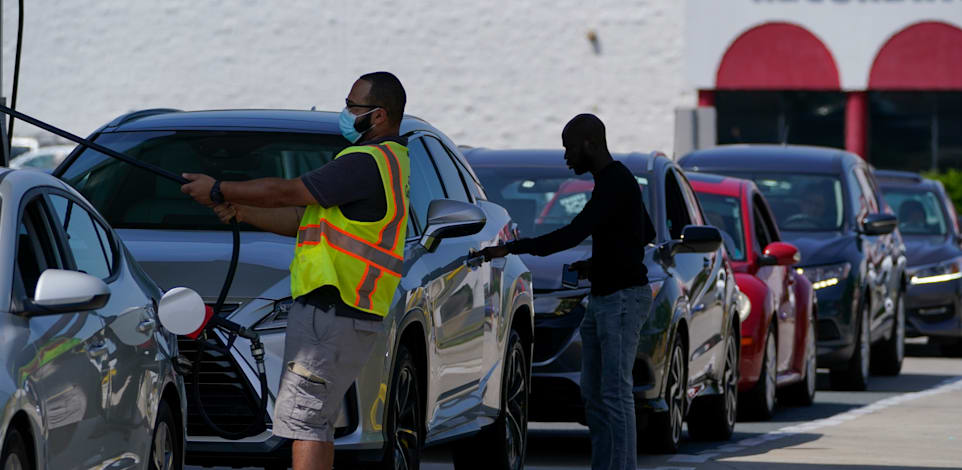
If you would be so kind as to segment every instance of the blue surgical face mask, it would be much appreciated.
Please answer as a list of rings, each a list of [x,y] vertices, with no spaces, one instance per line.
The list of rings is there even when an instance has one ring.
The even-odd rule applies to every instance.
[[[363,134],[369,131],[373,126],[373,124],[363,131],[358,131],[355,126],[357,119],[369,114],[378,109],[378,107],[358,116],[353,115],[346,106],[341,112],[339,116],[339,128],[343,136],[351,143],[356,143],[361,138]]]

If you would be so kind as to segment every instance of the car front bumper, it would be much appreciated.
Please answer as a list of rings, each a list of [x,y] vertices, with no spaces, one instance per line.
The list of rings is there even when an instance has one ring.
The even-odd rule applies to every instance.
[[[923,336],[953,338],[962,338],[962,279],[952,281],[927,284],[909,285],[906,294],[905,306],[906,310],[906,336]]]

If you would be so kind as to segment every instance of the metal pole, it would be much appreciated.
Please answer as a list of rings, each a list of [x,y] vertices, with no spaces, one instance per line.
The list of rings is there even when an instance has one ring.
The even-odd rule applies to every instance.
[[[7,135],[7,117],[5,114],[0,117],[0,142],[0,166],[8,166],[10,159],[10,148],[9,144],[10,140]],[[2,78],[2,47],[3,1],[0,0],[0,105],[6,106],[6,99],[3,95]]]

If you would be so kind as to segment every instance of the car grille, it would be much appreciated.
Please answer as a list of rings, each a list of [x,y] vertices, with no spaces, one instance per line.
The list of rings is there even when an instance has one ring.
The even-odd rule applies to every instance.
[[[817,323],[817,334],[816,336],[819,341],[836,340],[841,338],[841,335],[834,321],[827,319],[820,319]]]
[[[207,337],[207,345],[199,362],[200,400],[208,416],[217,427],[229,432],[237,432],[245,430],[254,419],[257,408],[260,404],[259,396],[255,393],[243,372],[231,357],[211,348],[215,346],[223,349],[223,343],[214,337]],[[204,421],[197,406],[194,384],[194,373],[185,376],[185,384],[188,401],[187,432],[188,436],[215,436],[216,434]],[[180,354],[193,363],[198,360],[199,339],[196,341],[180,336],[178,343]],[[265,417],[265,421],[256,432],[263,431],[270,422],[269,417]],[[238,307],[225,305],[225,310],[232,310]]]
[[[952,319],[956,314],[954,306],[950,304],[948,305],[911,309],[908,315],[927,323],[937,323]]]

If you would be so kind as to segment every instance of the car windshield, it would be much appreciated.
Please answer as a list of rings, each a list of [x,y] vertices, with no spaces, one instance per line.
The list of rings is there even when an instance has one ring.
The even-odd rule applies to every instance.
[[[698,198],[704,212],[710,224],[720,229],[725,247],[730,259],[737,261],[745,261],[745,250],[744,229],[740,201],[737,197],[726,196],[707,193],[698,193]]]
[[[779,229],[786,231],[837,231],[842,228],[845,214],[841,181],[837,175],[815,174],[725,172],[731,176],[753,180],[765,197],[774,216]]]
[[[569,223],[584,207],[589,200],[595,184],[590,174],[576,176],[565,166],[538,165],[489,167],[472,165],[482,183],[489,199],[505,208],[517,224],[522,235],[526,237],[539,236],[555,230]],[[635,175],[641,188],[645,206],[649,207],[648,179],[645,174]],[[590,238],[582,243],[590,243]]]
[[[340,135],[299,133],[218,131],[151,131],[108,133],[97,138],[97,143],[176,173],[203,173],[225,181],[244,180],[266,177],[294,178],[328,163],[347,143]],[[229,226],[221,223],[210,209],[198,204],[182,193],[178,184],[147,171],[88,149],[70,163],[61,178],[82,193],[115,228],[206,230],[230,230]],[[257,230],[251,226],[244,226],[244,230]]]
[[[897,214],[900,232],[905,235],[945,235],[948,229],[945,217],[941,208],[940,199],[935,192],[927,190],[920,190],[883,188],[883,196],[886,202]]]

